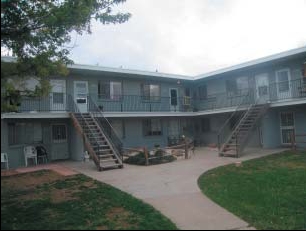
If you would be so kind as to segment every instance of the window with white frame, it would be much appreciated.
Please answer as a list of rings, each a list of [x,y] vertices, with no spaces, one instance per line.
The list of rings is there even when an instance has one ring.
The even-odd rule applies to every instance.
[[[144,120],[143,121],[143,128],[144,136],[151,136],[162,135],[162,131],[161,120],[159,119],[146,119]]]
[[[142,99],[145,100],[156,101],[160,101],[160,94],[161,96],[160,89],[160,85],[156,84],[141,84]]]
[[[99,81],[98,86],[98,96],[100,99],[117,100],[121,100],[122,96],[122,82],[118,81]]]
[[[281,138],[282,144],[291,144],[292,140],[292,136],[293,137],[295,133],[294,122],[294,113],[292,112],[281,112],[280,117]]]
[[[52,139],[54,143],[59,143],[66,142],[67,140],[67,128],[65,124],[53,124],[52,127]]]
[[[289,69],[283,69],[285,70],[281,70],[276,72],[277,76],[278,86],[278,91],[281,92],[288,92],[290,89],[289,82],[290,78]]]

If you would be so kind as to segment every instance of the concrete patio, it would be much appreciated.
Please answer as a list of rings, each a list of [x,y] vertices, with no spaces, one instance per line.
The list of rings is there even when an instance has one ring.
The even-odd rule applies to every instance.
[[[120,169],[98,172],[92,162],[75,162],[69,161],[62,164],[76,171],[91,177],[99,181],[104,182],[131,194],[136,197],[150,204],[172,220],[181,229],[215,229],[254,229],[245,222],[213,202],[204,195],[202,193],[197,185],[197,181],[200,175],[208,170],[219,166],[255,158],[282,151],[285,149],[251,149],[247,150],[244,156],[238,159],[226,157],[218,157],[217,150],[209,148],[197,148],[194,155],[188,160],[180,160],[166,164],[150,166],[135,166],[125,164],[124,168]]]

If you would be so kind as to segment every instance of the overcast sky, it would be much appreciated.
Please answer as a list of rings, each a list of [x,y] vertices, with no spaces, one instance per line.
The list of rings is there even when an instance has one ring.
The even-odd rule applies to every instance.
[[[139,70],[152,71],[158,70],[159,72],[188,75],[198,75],[225,67],[298,47],[306,46],[306,0],[128,0],[121,7],[122,11],[130,12],[133,16],[128,22],[120,25],[104,25],[97,23],[93,23],[92,34],[74,37],[73,38],[77,46],[72,50],[71,57],[75,63],[97,65],[111,67],[120,67]]]

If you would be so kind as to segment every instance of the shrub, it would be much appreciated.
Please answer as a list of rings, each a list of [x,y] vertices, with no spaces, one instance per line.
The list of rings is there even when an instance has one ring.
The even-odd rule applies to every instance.
[[[153,165],[165,163],[171,162],[177,159],[175,157],[170,155],[168,156],[164,156],[163,150],[159,149],[155,151],[154,155],[150,155],[149,157],[157,157],[149,160],[149,165]],[[124,159],[124,163],[138,165],[145,165],[146,163],[145,156],[143,152],[139,152],[139,153],[133,156],[131,156],[125,160]]]

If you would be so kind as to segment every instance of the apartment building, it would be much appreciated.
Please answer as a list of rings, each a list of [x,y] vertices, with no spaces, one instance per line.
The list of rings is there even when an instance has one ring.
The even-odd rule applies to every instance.
[[[56,76],[49,77],[52,88],[49,97],[23,97],[17,110],[13,112],[1,112],[1,152],[7,153],[10,167],[25,166],[24,146],[42,144],[47,150],[49,161],[66,159],[83,160],[85,150],[90,154],[99,169],[116,166],[122,167],[121,155],[124,148],[145,146],[150,149],[157,145],[163,147],[176,144],[183,135],[195,141],[197,146],[217,146],[221,156],[241,156],[246,146],[273,148],[291,145],[293,135],[306,133],[306,78],[305,74],[306,46],[197,76],[186,76],[144,71],[74,64],[69,66],[70,73],[68,77]],[[14,58],[2,57],[2,62],[14,62]],[[299,143],[299,147],[306,148],[305,144]]]

